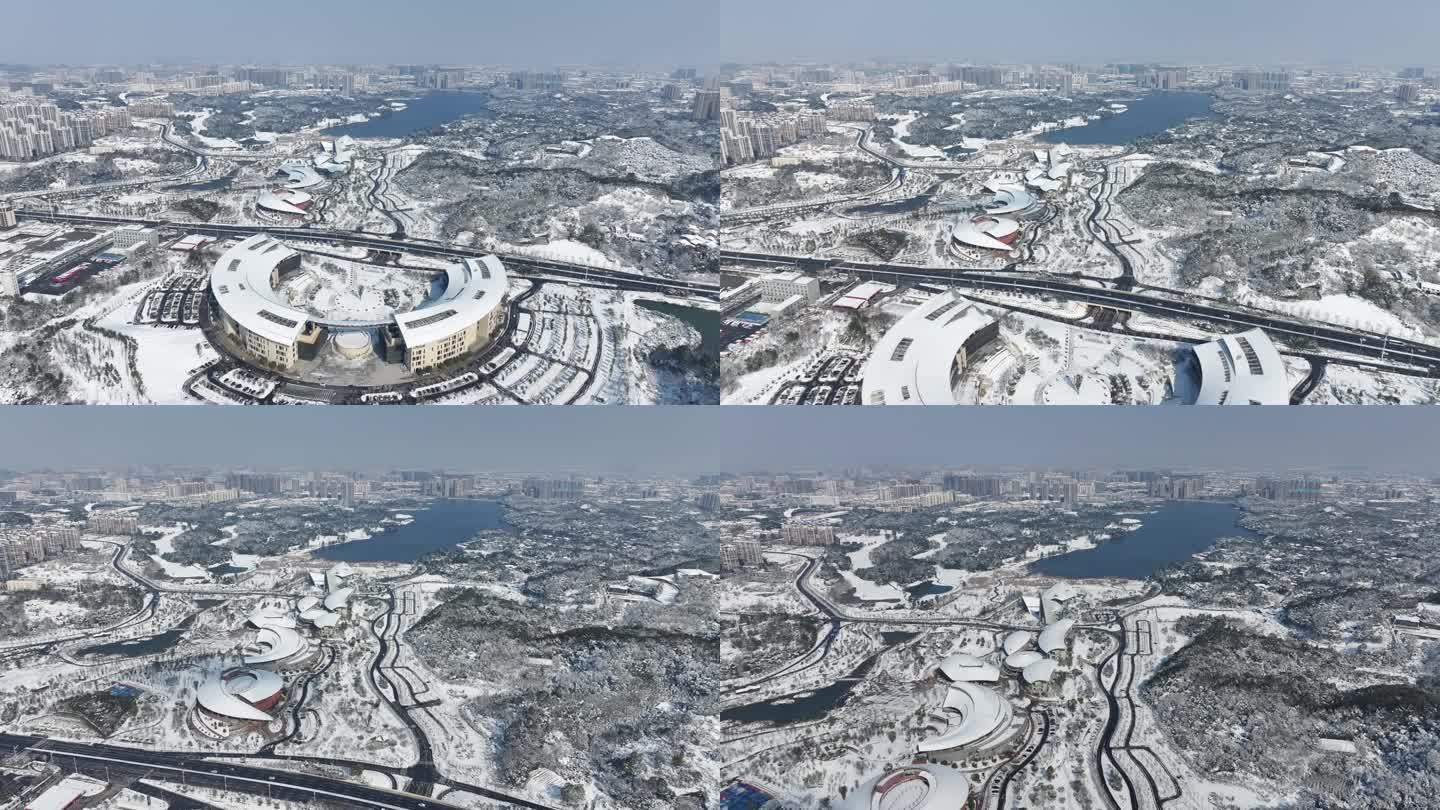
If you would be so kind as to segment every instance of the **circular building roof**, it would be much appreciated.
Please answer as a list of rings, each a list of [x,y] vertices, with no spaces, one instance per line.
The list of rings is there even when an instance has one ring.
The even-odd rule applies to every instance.
[[[978,681],[991,682],[997,681],[1000,676],[998,668],[972,655],[964,653],[959,653],[946,658],[938,667],[939,671],[952,681],[957,682],[974,682]]]
[[[1021,630],[1016,630],[1008,634],[1005,638],[1003,644],[1004,651],[1007,656],[1012,655],[1028,646],[1032,640],[1032,636],[1029,632]]]
[[[284,688],[284,681],[275,673],[263,670],[240,668],[217,674],[203,682],[197,692],[197,701],[204,709],[218,715],[235,719],[268,722],[274,718],[255,706],[274,697]]]
[[[970,788],[964,774],[954,769],[933,765],[905,765],[894,770],[879,774],[867,780],[854,790],[840,806],[844,810],[950,810],[964,806],[969,796]]]
[[[1029,665],[1037,661],[1043,660],[1044,656],[1039,652],[1032,650],[1024,650],[1010,655],[1005,660],[1005,666],[1012,670],[1022,671]]]

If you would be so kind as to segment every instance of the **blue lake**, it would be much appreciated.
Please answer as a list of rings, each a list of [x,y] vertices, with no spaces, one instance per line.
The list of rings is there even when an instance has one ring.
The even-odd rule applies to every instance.
[[[1056,130],[1039,136],[1039,140],[1050,143],[1063,143],[1079,145],[1126,145],[1141,137],[1158,134],[1177,126],[1192,118],[1211,115],[1212,96],[1202,93],[1176,92],[1160,92],[1147,95],[1126,103],[1128,108],[1125,112],[1094,121],[1085,126]]]
[[[488,96],[480,93],[453,91],[433,91],[417,97],[395,100],[408,106],[404,110],[393,110],[381,117],[358,123],[341,125],[323,130],[324,134],[331,137],[350,136],[356,138],[403,138],[459,119],[468,115],[483,112],[487,109]]]
[[[504,520],[502,504],[496,501],[465,499],[449,499],[434,502],[426,506],[399,510],[404,514],[410,514],[415,520],[407,525],[393,526],[369,539],[331,545],[315,551],[317,557],[338,561],[383,561],[412,562],[433,552],[447,550],[472,538],[478,530],[504,528],[508,525]]]
[[[1256,536],[1253,532],[1236,523],[1243,514],[1233,503],[1208,501],[1167,501],[1153,513],[1134,516],[1143,522],[1141,528],[1133,532],[1114,532],[1114,537],[1092,548],[1044,558],[1030,564],[1030,569],[1038,573],[1065,578],[1096,578],[1111,577],[1143,579],[1172,564],[1188,560],[1195,554],[1210,548],[1221,536]]]

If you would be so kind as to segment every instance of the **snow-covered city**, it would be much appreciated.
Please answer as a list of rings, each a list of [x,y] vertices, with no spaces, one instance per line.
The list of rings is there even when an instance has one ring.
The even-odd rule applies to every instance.
[[[721,108],[722,403],[732,404],[1429,404],[1440,394],[1440,241],[1436,78],[1424,69],[1145,63],[1123,64],[925,62],[898,58],[890,61],[735,64]]]
[[[546,71],[458,66],[33,67],[0,67],[0,402],[112,404],[240,403],[695,404],[718,403],[717,347],[718,94],[695,68]]]
[[[237,467],[205,464],[32,467],[0,473],[0,807],[11,808],[468,808],[705,810],[720,790],[716,745],[718,544],[703,522],[714,504],[714,488],[691,476],[475,472],[441,465],[466,456],[532,470],[538,441],[519,454],[492,439],[456,440],[463,413],[450,409],[423,429],[407,424],[405,409],[353,409],[386,417],[341,430],[311,408],[302,447],[312,466]],[[322,467],[325,458],[373,433],[404,428],[415,446],[433,448],[426,466]],[[116,409],[154,420],[128,430],[154,438],[179,420],[218,427],[231,419],[220,409],[185,409],[196,417],[165,416],[164,409]],[[231,426],[235,439],[207,442],[207,448],[263,443],[263,436]],[[516,427],[533,433],[534,418]]]
[[[1440,750],[1440,599],[1433,578],[1440,495],[1434,474],[1394,471],[1373,463],[1349,471],[1194,463],[1197,456],[1239,455],[1237,442],[1269,446],[1249,420],[1230,420],[1227,430],[1246,439],[1176,438],[1175,466],[1110,467],[966,462],[1036,451],[1034,441],[992,439],[1027,420],[976,417],[957,424],[927,417],[914,430],[889,432],[886,442],[851,438],[842,466],[737,474],[722,480],[711,524],[721,539],[721,762],[725,808],[907,808],[914,810],[1241,808],[1434,808],[1434,760]],[[1066,421],[1067,449],[1093,454],[1124,433],[1146,437],[1228,423],[1217,417],[1192,425],[1188,409],[1154,409],[1174,416],[1139,432],[1093,416]],[[809,441],[871,419],[825,419],[825,429],[805,429],[799,417],[780,422]],[[1411,441],[1402,431],[1382,429],[1381,446]],[[1308,423],[1294,429],[1307,442],[1327,433]],[[953,457],[943,466],[898,460]],[[1200,452],[1204,442],[1221,443],[1224,451]],[[1067,455],[1051,443],[1042,455]]]

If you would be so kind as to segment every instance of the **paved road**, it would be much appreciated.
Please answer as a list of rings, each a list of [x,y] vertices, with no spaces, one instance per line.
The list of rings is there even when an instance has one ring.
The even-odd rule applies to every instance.
[[[1259,327],[1271,333],[1301,339],[1334,351],[1360,355],[1382,361],[1415,365],[1422,376],[1440,377],[1440,346],[1354,329],[1313,322],[1299,322],[1260,310],[1221,305],[1210,300],[1202,301],[1088,286],[1049,277],[1001,271],[981,271],[958,268],[819,260],[785,255],[722,250],[722,261],[812,265],[896,284],[935,284],[1060,297],[1099,307],[1145,313],[1161,317],[1209,320],[1239,328]]]
[[[1051,719],[1048,708],[1035,713],[1040,715],[1042,723],[1040,738],[1024,757],[1021,761],[1008,768],[1000,783],[996,798],[996,810],[1004,810],[1008,799],[1008,791],[1013,778],[1030,765],[1038,755],[1048,740],[1051,730]]]
[[[476,258],[488,252],[432,240],[379,236],[360,233],[301,227],[223,224],[133,217],[118,217],[56,213],[42,209],[16,210],[17,216],[26,219],[96,225],[142,224],[148,227],[174,229],[226,238],[264,233],[282,237],[332,242],[380,250],[459,258]],[[507,266],[535,274],[547,274],[589,284],[718,300],[719,285],[706,282],[656,278],[620,270],[602,269],[565,262],[504,253],[498,255]]]
[[[65,742],[29,735],[0,734],[0,751],[16,752],[26,750],[49,759],[60,767],[110,780],[121,778],[144,778],[241,792],[299,802],[331,801],[344,803],[348,807],[388,810],[435,810],[457,806],[436,800],[290,770],[277,770],[227,762],[209,761],[198,755],[157,752],[106,745]]]

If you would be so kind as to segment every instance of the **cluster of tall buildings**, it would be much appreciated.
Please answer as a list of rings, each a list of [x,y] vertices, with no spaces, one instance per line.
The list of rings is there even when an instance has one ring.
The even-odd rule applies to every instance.
[[[534,498],[548,500],[578,500],[584,496],[584,482],[576,479],[551,479],[529,478],[522,482],[520,490],[522,494]]]
[[[565,79],[565,74],[560,72],[547,72],[523,70],[510,72],[507,77],[507,85],[510,89],[555,92],[561,90]]]
[[[720,559],[722,570],[727,570],[742,566],[759,566],[763,564],[761,545],[758,541],[749,539],[742,539],[720,545]]]
[[[703,89],[696,92],[692,105],[692,119],[696,121],[710,121],[719,119],[721,115],[721,92],[717,89]]]
[[[208,481],[183,481],[166,484],[166,496],[173,499],[188,498],[205,504],[233,502],[240,499],[240,490],[236,488],[225,488]]]
[[[833,526],[809,521],[788,521],[781,527],[781,540],[784,544],[807,546],[829,545],[835,543],[835,531]]]
[[[69,112],[61,111],[55,104],[39,99],[22,97],[17,100],[0,101],[0,158],[12,160],[29,160],[87,147],[97,139],[131,126],[131,111],[124,107],[98,107]]]
[[[1159,68],[1136,74],[1135,79],[1137,87],[1144,89],[1170,90],[1183,88],[1188,83],[1188,69],[1183,67],[1175,68]]]
[[[828,124],[827,112],[819,110],[803,110],[796,112],[758,113],[725,109],[718,112],[721,123],[721,160],[728,164],[739,164],[773,156],[783,147],[807,138],[826,133]]]
[[[1234,72],[1231,76],[1231,85],[1237,89],[1248,92],[1265,93],[1284,93],[1289,91],[1293,76],[1289,71],[1283,71],[1242,70]]]
[[[878,115],[874,104],[866,101],[843,101],[830,104],[827,110],[827,115],[831,120],[853,122],[865,122],[874,121]]]
[[[1044,475],[1029,473],[1022,477],[967,474],[948,474],[943,477],[941,486],[943,490],[979,498],[1002,497],[1022,497],[1034,500],[1051,500],[1073,505],[1084,499],[1093,498],[1097,492],[1096,481],[1080,480],[1070,475]]]
[[[0,581],[10,579],[19,567],[39,563],[79,547],[81,533],[79,527],[52,525],[0,529]]]
[[[175,105],[171,102],[158,98],[145,99],[133,100],[129,102],[128,109],[132,117],[149,118],[175,118]]]
[[[103,511],[90,513],[86,522],[87,529],[92,533],[104,535],[133,535],[138,531],[139,525],[138,517],[134,513],[128,512]]]
[[[1165,476],[1152,479],[1148,483],[1148,491],[1151,496],[1173,500],[1184,500],[1202,498],[1205,491],[1205,479],[1200,476]]]
[[[179,80],[185,91],[195,95],[208,96],[228,95],[252,92],[258,88],[255,84],[245,79],[236,79],[216,73],[187,76]]]
[[[1274,479],[1263,477],[1256,480],[1253,494],[1259,497],[1284,503],[1316,503],[1322,501],[1323,491],[1323,483],[1317,480],[1306,478],[1282,479]]]
[[[417,79],[417,85],[430,89],[454,89],[463,84],[467,78],[466,70],[462,68],[437,68],[427,71]]]
[[[943,477],[942,487],[946,490],[979,498],[1000,497],[1008,494],[1010,479],[1002,476],[986,475],[970,475],[948,474]]]

